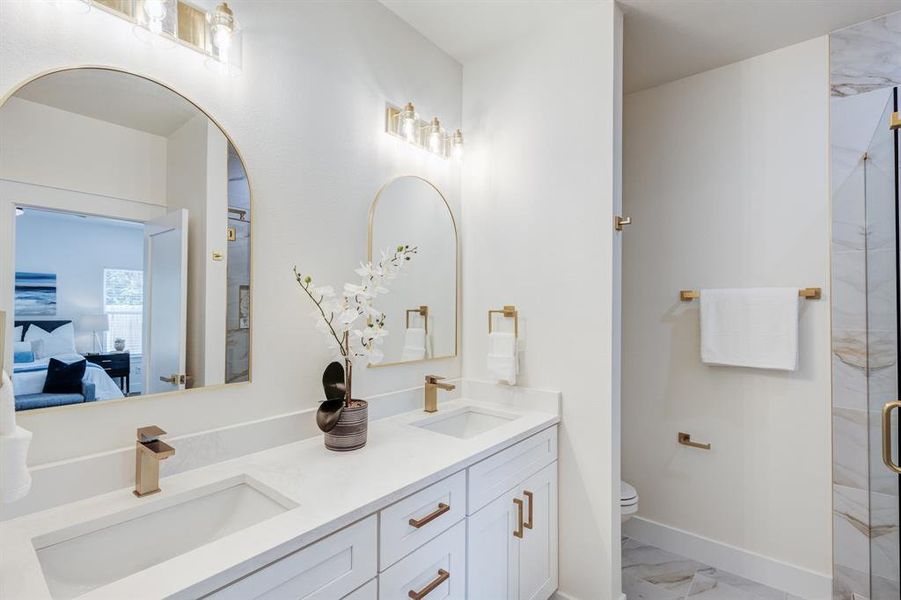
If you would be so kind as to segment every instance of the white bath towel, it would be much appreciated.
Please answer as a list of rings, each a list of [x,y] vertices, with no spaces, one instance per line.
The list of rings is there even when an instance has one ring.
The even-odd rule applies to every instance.
[[[424,328],[406,328],[405,333],[404,344],[401,359],[403,361],[420,360],[427,357],[427,336]]]
[[[746,289],[719,289],[701,290],[700,302],[701,356],[703,362],[708,364],[794,371],[798,365],[798,319],[799,297],[797,288],[750,288]]]
[[[511,385],[515,385],[518,372],[518,361],[516,339],[514,333],[500,332],[490,332],[488,342],[487,366],[490,376],[494,379],[507,382]]]
[[[27,454],[31,439],[32,433],[20,427],[16,427],[14,413],[11,417],[5,416],[3,420],[4,434],[0,435],[0,502],[7,503],[13,502],[27,495],[31,486],[31,476],[27,466]],[[8,407],[12,407],[14,402],[13,384],[4,370],[0,374],[2,385],[0,389],[0,410],[4,410]]]
[[[5,370],[0,373],[0,436],[13,434],[16,430],[15,403],[12,381]]]

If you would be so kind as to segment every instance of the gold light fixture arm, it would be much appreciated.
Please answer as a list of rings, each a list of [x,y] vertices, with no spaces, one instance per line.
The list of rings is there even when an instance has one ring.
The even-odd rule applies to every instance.
[[[901,129],[901,113],[897,112],[893,112],[890,119],[890,130],[894,131],[900,129]]]

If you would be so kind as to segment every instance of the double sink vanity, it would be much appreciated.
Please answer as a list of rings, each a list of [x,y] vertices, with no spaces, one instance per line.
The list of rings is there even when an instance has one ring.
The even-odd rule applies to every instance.
[[[415,410],[371,422],[367,447],[351,453],[328,452],[319,436],[161,479],[162,492],[139,499],[128,488],[0,523],[5,555],[0,563],[0,595],[5,598],[304,598],[331,599],[548,598],[557,587],[557,429],[560,402],[557,393],[509,389],[502,398],[444,401],[436,414]]]

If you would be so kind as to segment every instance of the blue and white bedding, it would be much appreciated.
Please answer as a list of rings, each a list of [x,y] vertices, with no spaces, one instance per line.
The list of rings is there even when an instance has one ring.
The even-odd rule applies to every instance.
[[[50,356],[27,363],[15,363],[12,376],[13,388],[17,396],[42,392],[46,378]],[[94,383],[96,400],[102,400],[122,398],[124,395],[119,387],[99,365],[88,362],[86,368],[83,381],[87,383]],[[52,357],[65,362],[73,362],[85,358],[78,354],[60,354]]]

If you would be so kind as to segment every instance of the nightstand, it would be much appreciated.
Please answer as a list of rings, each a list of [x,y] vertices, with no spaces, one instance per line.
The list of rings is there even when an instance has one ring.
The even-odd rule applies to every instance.
[[[118,378],[120,388],[127,397],[130,391],[130,354],[127,352],[107,352],[105,353],[90,353],[84,354],[85,359],[89,362],[96,364],[102,367],[111,378]]]

